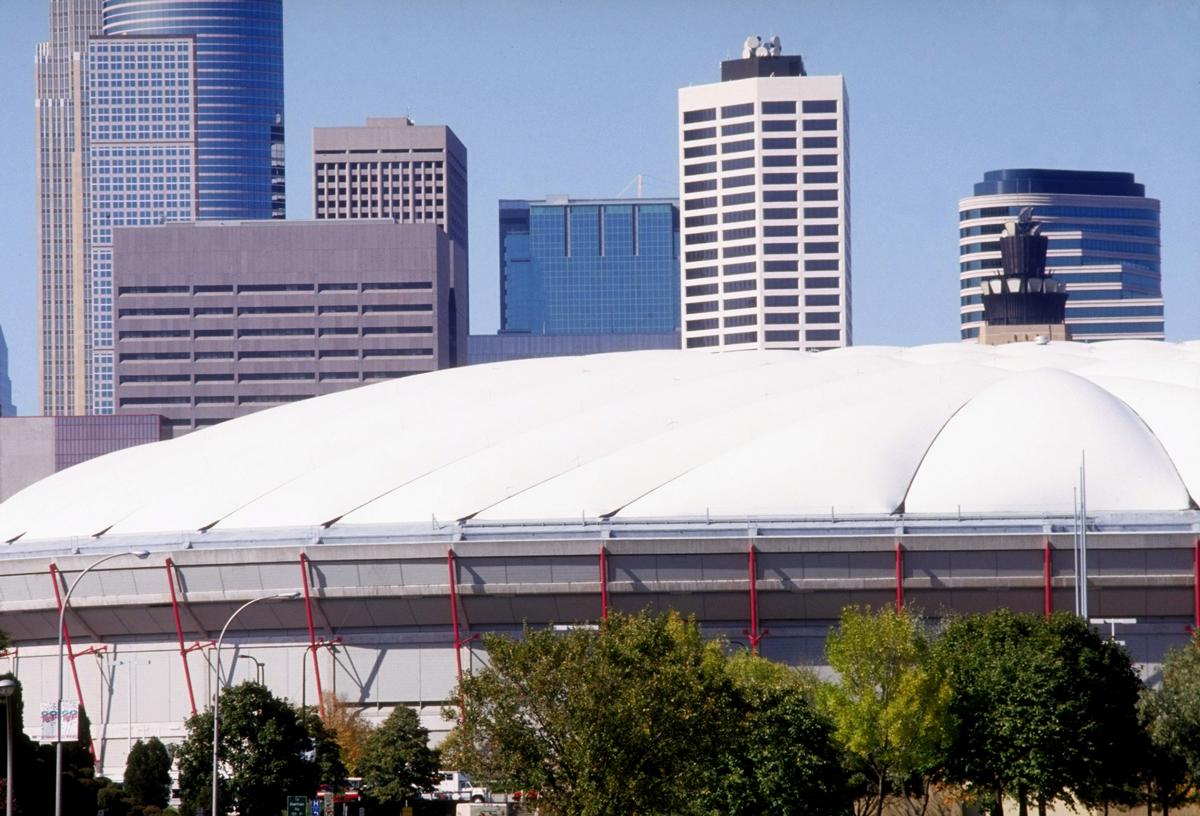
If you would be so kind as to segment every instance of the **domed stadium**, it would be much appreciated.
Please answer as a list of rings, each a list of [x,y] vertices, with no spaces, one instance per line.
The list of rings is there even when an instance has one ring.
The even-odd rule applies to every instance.
[[[471,366],[389,381],[252,414],[178,439],[119,451],[50,476],[0,504],[0,613],[15,645],[6,654],[34,699],[54,699],[58,599],[81,570],[108,554],[115,556],[81,579],[67,616],[75,690],[91,715],[101,767],[120,768],[130,736],[181,737],[183,719],[212,695],[212,642],[234,609],[254,598],[298,590],[300,597],[253,605],[232,624],[221,662],[236,680],[260,677],[278,693],[309,704],[331,691],[381,718],[396,704],[415,706],[433,731],[446,730],[437,714],[459,671],[479,662],[479,633],[598,619],[609,610],[674,609],[697,616],[706,630],[785,662],[819,664],[828,627],[846,603],[914,605],[932,616],[1006,606],[1025,611],[1082,610],[1126,642],[1138,661],[1152,665],[1200,619],[1200,343],[1120,342],[845,348],[822,353],[649,351]]]

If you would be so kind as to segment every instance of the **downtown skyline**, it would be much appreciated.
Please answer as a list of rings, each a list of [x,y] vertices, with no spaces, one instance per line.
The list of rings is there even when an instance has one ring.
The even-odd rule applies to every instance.
[[[985,170],[1017,166],[1132,172],[1163,205],[1163,280],[1168,340],[1200,336],[1200,242],[1190,225],[1200,221],[1200,169],[1191,147],[1200,124],[1197,83],[1200,59],[1186,48],[1200,28],[1200,10],[1182,3],[1157,3],[1123,15],[1121,4],[1002,4],[963,10],[943,4],[921,4],[902,16],[873,13],[874,4],[733,10],[712,7],[683,19],[690,6],[671,5],[619,15],[618,9],[567,9],[531,3],[492,9],[404,6],[365,2],[344,4],[337,20],[325,20],[320,4],[289,0],[284,13],[290,216],[311,218],[311,128],[351,124],[372,116],[410,116],[418,123],[453,127],[472,151],[472,332],[487,334],[498,327],[495,203],[501,198],[566,193],[576,197],[617,195],[637,173],[645,174],[647,196],[676,195],[675,95],[681,86],[710,82],[715,68],[750,33],[779,34],[816,74],[843,74],[852,89],[855,341],[865,345],[957,340],[957,202]],[[46,37],[45,8],[39,2],[35,11],[3,32],[3,102],[12,115],[1,152],[8,190],[0,211],[0,243],[10,261],[0,279],[0,322],[8,337],[16,400],[24,413],[36,410],[36,249],[30,61],[35,43]],[[644,16],[640,31],[672,34],[633,37],[623,32]],[[434,30],[448,59],[429,59]]]

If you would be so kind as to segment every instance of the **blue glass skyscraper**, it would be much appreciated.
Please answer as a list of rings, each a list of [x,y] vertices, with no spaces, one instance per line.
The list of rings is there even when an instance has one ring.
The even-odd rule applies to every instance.
[[[1034,169],[1007,169],[985,172],[983,181],[974,184],[973,196],[959,200],[960,240],[960,316],[962,340],[978,339],[983,319],[981,280],[1000,274],[999,236],[1007,222],[1013,220],[1028,206],[1048,238],[1047,271],[1067,286],[1066,321],[1071,339],[1082,341],[1117,339],[1164,339],[1164,326],[1160,260],[1159,201],[1148,197],[1132,173]]]
[[[255,219],[284,217],[284,106],[282,0],[105,0],[103,7],[103,31],[106,36],[129,35],[194,38],[197,166],[197,217],[201,219]]]
[[[564,197],[539,201],[501,200],[499,230],[501,269],[501,332],[544,335],[567,334],[661,334],[679,331],[679,220],[677,204],[673,199],[627,199],[571,200]]]
[[[15,416],[16,410],[12,402],[11,383],[8,372],[8,350],[2,328],[0,328],[0,416]]]

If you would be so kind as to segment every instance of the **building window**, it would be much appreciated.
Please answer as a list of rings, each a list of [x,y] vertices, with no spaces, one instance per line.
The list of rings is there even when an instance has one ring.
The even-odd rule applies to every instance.
[[[805,289],[838,289],[840,284],[840,279],[835,277],[817,277],[813,278],[805,278]]]
[[[685,124],[691,124],[716,120],[716,112],[715,108],[710,108],[683,112],[683,120]]]
[[[837,113],[837,100],[804,100],[802,107],[802,112],[806,114],[813,113]]]
[[[764,114],[796,114],[796,105],[794,101],[765,101],[761,103],[761,112]]]
[[[753,102],[727,106],[723,106],[721,110],[722,118],[730,118],[753,115],[754,109]]]

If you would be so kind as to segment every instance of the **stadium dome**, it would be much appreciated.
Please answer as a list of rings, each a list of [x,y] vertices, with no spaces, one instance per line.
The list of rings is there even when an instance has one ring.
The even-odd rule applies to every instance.
[[[0,505],[0,540],[7,542],[168,532],[471,521],[493,522],[588,519],[799,518],[813,516],[1071,513],[1084,458],[1089,509],[1098,513],[1194,511],[1200,492],[1200,342],[1117,341],[1097,344],[929,345],[912,348],[856,347],[815,354],[780,351],[724,353],[653,351],[519,361],[454,369],[395,380],[266,410],[173,440],[119,451],[46,478]]]

